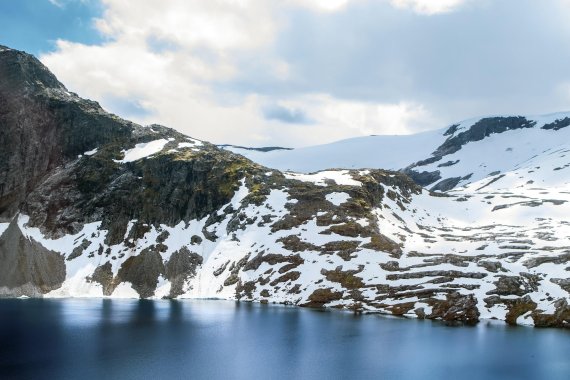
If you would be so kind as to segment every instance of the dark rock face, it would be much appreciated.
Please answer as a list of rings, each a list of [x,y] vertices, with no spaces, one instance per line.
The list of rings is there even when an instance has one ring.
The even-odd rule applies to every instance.
[[[568,304],[549,296],[555,307],[527,294],[539,291],[544,279],[535,274],[513,272],[504,260],[518,257],[513,253],[504,257],[444,251],[427,251],[428,245],[444,241],[476,240],[479,247],[485,247],[487,232],[475,236],[447,228],[444,214],[434,226],[429,215],[415,199],[432,196],[446,199],[447,193],[425,193],[418,183],[426,186],[435,183],[434,190],[446,191],[468,177],[443,179],[440,171],[417,171],[420,166],[441,162],[441,169],[456,163],[441,158],[464,144],[509,129],[529,127],[524,118],[484,119],[463,133],[454,125],[445,134],[450,137],[433,156],[400,173],[374,169],[337,172],[320,183],[296,180],[296,176],[269,169],[206,142],[188,142],[194,140],[163,126],[142,127],[104,112],[98,104],[69,93],[36,59],[18,51],[0,51],[0,89],[0,144],[7,149],[0,151],[0,222],[12,222],[0,236],[0,296],[39,296],[62,287],[62,295],[77,285],[100,284],[104,296],[120,296],[116,290],[128,282],[141,298],[204,294],[245,301],[278,302],[314,307],[339,307],[359,312],[366,310],[458,323],[472,324],[478,321],[477,297],[483,294],[486,305],[508,311],[508,320],[516,324],[518,318],[530,318],[539,326],[567,326]],[[164,141],[163,149],[139,160],[124,162],[125,151],[156,140]],[[537,255],[520,262],[530,270],[544,263],[567,264],[568,252],[554,255]],[[63,239],[61,252],[52,252],[27,236],[36,226],[46,239]],[[570,286],[565,278],[550,278],[549,285],[567,293]],[[498,249],[531,249],[530,244],[501,244]],[[407,244],[417,238],[426,252],[411,250]],[[482,279],[496,288],[486,293],[480,292]],[[29,216],[29,223],[18,226],[23,216]],[[468,196],[456,199],[468,202]],[[57,247],[53,241],[45,246]]]
[[[449,136],[455,134],[455,133],[460,125],[458,124],[454,124],[448,128],[444,134],[444,136]]]
[[[457,152],[464,145],[470,142],[479,141],[492,134],[501,133],[510,130],[535,127],[536,123],[528,120],[524,117],[521,116],[517,117],[495,117],[482,119],[477,122],[467,130],[449,138],[432,154],[435,156],[445,156]]]
[[[301,306],[310,307],[322,307],[326,304],[330,302],[340,300],[342,297],[342,292],[334,291],[330,289],[326,288],[327,289],[318,289],[313,292],[309,297],[309,301]]]
[[[409,168],[404,170],[403,169],[403,173],[407,175],[415,181],[418,185],[423,186],[427,186],[441,179],[441,175],[440,171],[436,171],[432,172],[424,171],[420,172]]]
[[[93,282],[99,283],[103,288],[103,294],[106,296],[110,296],[113,292],[117,285],[114,280],[111,263],[109,262],[96,268],[93,274],[89,280]]]
[[[185,246],[182,249],[173,253],[169,260],[165,266],[165,276],[171,283],[171,287],[169,297],[174,298],[184,293],[183,286],[186,281],[196,275],[197,267],[202,264],[203,258],[199,255],[189,250]]]
[[[106,231],[105,252],[100,244],[97,255],[104,255],[109,261],[97,268],[87,280],[102,285],[104,295],[111,295],[120,282],[129,282],[142,298],[154,296],[160,275],[171,281],[171,298],[181,294],[184,283],[195,275],[202,262],[202,257],[185,248],[173,253],[166,263],[161,255],[167,248],[163,243],[169,233],[161,234],[153,247],[148,248],[123,262],[116,276],[113,275],[111,260],[124,256],[124,252],[112,256],[110,247],[122,244],[133,247],[154,226],[171,226],[197,219],[208,218],[205,228],[220,218],[216,213],[230,200],[245,177],[250,188],[256,186],[255,196],[262,200],[268,186],[260,183],[260,172],[265,169],[241,156],[219,149],[212,144],[201,142],[199,151],[174,149],[188,138],[171,129],[160,126],[142,127],[107,113],[95,102],[82,99],[71,93],[35,58],[25,53],[8,49],[0,52],[0,143],[3,149],[0,153],[0,222],[12,220],[19,211],[29,216],[28,227],[38,227],[46,237],[55,238],[79,233],[87,223],[101,222],[100,230]],[[59,287],[65,279],[65,264],[59,265],[63,257],[23,238],[16,224],[3,234],[0,253],[5,256],[2,263],[15,263],[19,270],[1,277],[8,290],[26,285],[25,294],[39,295]],[[121,163],[125,150],[158,139],[168,140],[164,150],[150,159]],[[83,236],[83,241],[67,254],[66,260],[72,262],[82,256],[87,248],[94,255],[89,236]],[[195,236],[192,244],[200,244],[203,238]],[[127,231],[128,225],[134,220],[135,224]],[[241,221],[234,227],[241,228]]]
[[[66,268],[63,256],[58,253],[48,250],[34,240],[26,238],[20,230],[16,222],[12,221],[7,229],[0,238],[0,295],[36,297],[59,288],[65,279]]]
[[[549,130],[556,130],[554,131],[570,126],[570,117],[566,117],[562,119],[558,119],[551,123],[545,124],[542,128],[542,129]]]
[[[555,312],[552,314],[541,313],[536,311],[531,314],[536,327],[557,327],[570,328],[570,307],[568,303],[567,299],[562,298],[554,302]]]
[[[0,152],[0,220],[9,220],[17,211],[19,206],[31,191],[33,191],[47,174],[58,166],[84,152],[130,134],[132,123],[126,122],[104,112],[97,103],[80,99],[76,95],[68,93],[64,86],[34,57],[15,50],[1,50],[0,56],[0,143],[3,148]]]
[[[433,306],[432,312],[429,318],[436,319],[434,318],[439,318],[450,324],[461,323],[471,325],[476,324],[479,320],[479,316],[480,314],[477,308],[477,300],[471,295],[464,296],[456,292],[447,295],[446,300],[438,302]]]
[[[255,170],[256,165],[242,157],[207,144],[199,154],[183,153],[164,155],[154,160],[143,160],[121,165],[114,161],[122,158],[121,150],[132,148],[136,144],[160,138],[171,138],[173,147],[186,137],[166,127],[154,126],[152,131],[104,112],[97,103],[82,99],[67,92],[64,86],[36,59],[24,53],[11,50],[0,51],[0,146],[4,147],[0,153],[0,221],[8,221],[21,209],[31,216],[30,225],[41,227],[43,231],[55,236],[77,232],[84,223],[103,219],[103,227],[111,229],[109,243],[116,243],[121,236],[128,220],[137,219],[149,224],[161,222],[172,225],[184,220],[207,216],[230,200],[246,170]],[[77,157],[95,148],[99,151],[93,156]]]
[[[143,298],[147,298],[153,296],[157,286],[159,276],[164,274],[165,270],[161,256],[158,252],[150,250],[144,250],[141,254],[131,257],[125,261],[119,270],[117,277],[119,282],[130,282],[134,290]]]
[[[444,134],[444,136],[449,136],[446,141],[435,150],[430,158],[417,162],[401,171],[410,176],[415,182],[422,186],[426,187],[433,184],[442,178],[440,171],[420,171],[418,168],[440,161],[446,156],[454,153],[458,151],[465,145],[471,142],[480,141],[493,134],[502,133],[511,130],[527,128],[531,128],[535,126],[536,122],[527,120],[525,117],[519,116],[515,117],[498,117],[484,118],[478,121],[467,130],[457,133],[459,125],[452,125]],[[431,190],[444,192],[450,190],[456,186],[462,178],[447,178],[433,186]],[[560,121],[545,129],[552,129],[561,128],[565,126],[566,121]],[[448,161],[439,165],[439,167],[453,166],[458,161]]]
[[[437,191],[444,192],[452,189],[460,182],[462,178],[460,177],[451,177],[453,178],[448,178],[439,182],[434,186],[429,190],[431,191]]]

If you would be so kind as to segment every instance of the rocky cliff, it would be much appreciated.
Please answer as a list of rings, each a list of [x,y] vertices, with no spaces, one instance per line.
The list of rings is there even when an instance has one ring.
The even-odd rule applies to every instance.
[[[304,175],[267,168],[242,156],[158,125],[143,127],[106,113],[98,104],[71,93],[33,56],[0,46],[0,292],[2,296],[188,298],[221,298],[378,312],[458,323],[476,323],[481,318],[498,318],[513,324],[567,327],[570,317],[568,302],[570,248],[567,242],[569,223],[565,222],[570,191],[565,191],[567,183],[550,183],[548,188],[519,181],[526,169],[472,182],[469,186],[442,194],[428,192],[403,173],[376,169],[329,170]],[[452,155],[467,137],[458,134],[437,156]],[[566,155],[561,151],[549,162],[557,168]]]

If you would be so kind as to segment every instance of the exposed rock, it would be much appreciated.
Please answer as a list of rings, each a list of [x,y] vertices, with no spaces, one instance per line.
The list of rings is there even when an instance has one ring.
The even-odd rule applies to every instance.
[[[140,294],[141,298],[147,298],[153,296],[157,286],[159,276],[165,274],[165,268],[159,253],[152,250],[148,249],[142,251],[139,255],[128,258],[123,264],[119,270],[117,276],[119,280],[118,283],[126,281],[131,283],[133,288]]]
[[[68,256],[66,260],[70,261],[80,256],[86,248],[87,248],[91,245],[91,241],[87,240],[88,239],[83,239],[81,245],[80,245],[73,249],[72,253]]]
[[[423,186],[427,186],[434,183],[442,178],[440,171],[435,171],[431,172],[425,171],[420,172],[416,170],[412,170],[411,168],[406,168],[403,172],[415,181],[418,185]]]
[[[505,275],[498,276],[498,280],[494,284],[497,288],[487,293],[488,294],[496,294],[502,296],[514,295],[523,296],[529,292],[536,291],[539,279],[536,275],[532,275],[523,273],[519,276],[503,276]]]
[[[342,297],[342,292],[335,292],[328,288],[323,289],[321,288],[316,290],[308,297],[308,301],[300,306],[313,307],[322,307],[329,303],[333,301],[340,300]]]
[[[342,271],[342,266],[338,266],[334,271],[321,270],[321,274],[323,274],[328,281],[339,283],[343,287],[351,290],[363,288],[365,285],[360,277],[354,275],[359,273],[363,270],[363,266],[358,270],[350,270]]]
[[[542,129],[549,130],[558,130],[570,126],[570,117],[566,117],[562,119],[558,119],[551,123],[548,123],[543,126]]]
[[[64,258],[61,254],[48,250],[37,242],[23,235],[14,219],[0,238],[0,296],[23,296],[36,297],[59,288],[66,278],[66,268]]]
[[[451,177],[453,178],[448,178],[441,181],[431,188],[430,191],[439,191],[444,192],[452,189],[460,182],[462,178],[460,177]]]
[[[99,283],[103,289],[103,294],[110,297],[118,284],[114,280],[111,262],[107,262],[102,265],[97,267],[90,278],[87,280]]]
[[[169,297],[174,298],[184,293],[183,287],[186,281],[192,278],[196,275],[198,266],[202,264],[203,258],[199,255],[190,251],[188,248],[184,247],[173,253],[165,266],[165,276],[171,283],[171,287]]]
[[[498,117],[484,118],[478,121],[467,130],[457,134],[453,133],[452,137],[448,138],[433,154],[435,156],[445,156],[457,152],[464,145],[470,142],[479,141],[492,134],[501,133],[510,130],[526,128],[532,128],[536,123],[528,120],[524,117],[518,116],[520,117]]]
[[[535,327],[557,327],[570,328],[570,307],[568,303],[567,299],[562,298],[554,302],[555,312],[552,314],[541,313],[536,311],[531,314],[534,321]]]
[[[525,178],[546,163],[526,163],[515,172],[482,165],[469,167],[468,156],[445,157],[493,134],[535,126],[524,117],[481,119],[470,127],[465,123],[448,128],[434,154],[398,172],[376,169],[333,170],[310,174],[286,173],[266,168],[240,156],[158,125],[143,127],[104,112],[98,104],[68,92],[38,61],[20,52],[0,49],[0,142],[5,148],[0,154],[0,294],[8,296],[55,294],[83,295],[88,285],[100,284],[104,295],[111,296],[122,282],[128,282],[141,298],[163,296],[170,285],[168,296],[209,296],[248,301],[342,308],[360,313],[365,310],[458,323],[475,324],[479,317],[477,298],[482,298],[489,312],[514,323],[564,327],[568,324],[568,280],[552,270],[553,265],[569,271],[570,246],[565,246],[568,223],[563,217],[569,201],[565,188],[547,188],[539,177]],[[546,152],[559,162],[547,168],[548,176],[565,174],[568,147]],[[540,134],[565,133],[566,120],[558,120]],[[133,161],[125,158],[158,142],[161,148]],[[521,212],[516,226],[507,215],[521,207],[533,207],[533,217]],[[462,214],[477,215],[482,206],[484,216],[495,210],[492,221],[474,220]],[[510,142],[505,154],[522,147]],[[29,217],[29,222],[20,229],[17,222]],[[524,265],[531,273],[518,273]],[[457,187],[461,182],[477,186]],[[545,208],[557,206],[557,214]],[[436,191],[426,191],[418,183]]]
[[[471,295],[462,295],[457,292],[447,294],[446,300],[436,300],[432,306],[432,313],[427,317],[431,319],[439,318],[444,321],[450,324],[463,323],[470,325],[476,324],[479,320],[479,316],[480,314],[477,308],[477,300]]]

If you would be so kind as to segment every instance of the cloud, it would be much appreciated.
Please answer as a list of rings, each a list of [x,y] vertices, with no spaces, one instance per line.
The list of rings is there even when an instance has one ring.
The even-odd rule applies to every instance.
[[[304,104],[309,114],[322,125],[326,125],[329,129],[345,132],[350,131],[347,135],[396,134],[409,134],[430,128],[437,120],[420,104],[402,102],[394,104],[373,102],[352,101],[334,98],[326,94],[312,94],[300,98],[296,101],[299,105]]]
[[[64,5],[61,0],[48,0],[50,3],[57,7],[62,8],[64,7]]]
[[[295,6],[302,7],[310,9],[314,11],[327,12],[334,12],[342,10],[348,5],[351,1],[354,2],[354,0],[289,0],[290,4]]]
[[[141,123],[161,123],[196,137],[220,143],[300,146],[367,134],[401,134],[442,127],[456,121],[478,115],[512,113],[545,113],[570,108],[565,83],[570,83],[570,24],[565,23],[562,0],[539,4],[532,0],[483,1],[474,6],[463,6],[471,1],[369,0],[322,1],[216,0],[206,1],[164,0],[158,7],[155,0],[138,0],[136,8],[121,0],[101,0],[105,10],[95,24],[105,41],[92,45],[60,40],[54,51],[40,58],[71,89],[83,96],[98,100],[111,111]],[[448,12],[445,17],[417,17],[413,12],[429,15]]]
[[[468,2],[468,0],[390,0],[392,5],[398,8],[405,9],[410,9],[419,14],[432,15],[443,13],[447,13],[457,9],[458,8]]]
[[[87,4],[96,0],[48,0],[48,2],[55,6],[59,8],[65,8],[67,4],[72,3],[76,3]]]
[[[441,125],[442,121],[434,116],[421,104],[403,102],[395,104],[372,102],[353,101],[335,98],[327,94],[319,93],[313,93],[279,100],[286,116],[288,111],[294,110],[295,114],[310,119],[310,123],[291,123],[284,127],[277,123],[271,123],[265,126],[273,137],[273,141],[282,145],[293,146],[317,144],[358,136],[380,134],[408,134],[429,129],[436,125]],[[262,104],[268,100],[258,96],[256,102]]]
[[[292,108],[284,106],[277,104],[273,104],[268,106],[263,107],[262,111],[265,118],[269,120],[274,120],[281,121],[285,123],[296,124],[308,124],[312,122],[305,112],[297,108]]]

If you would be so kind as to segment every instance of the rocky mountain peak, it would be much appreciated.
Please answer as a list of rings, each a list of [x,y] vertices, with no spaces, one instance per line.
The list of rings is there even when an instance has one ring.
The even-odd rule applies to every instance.
[[[482,318],[498,318],[514,324],[567,327],[570,321],[568,270],[570,257],[567,240],[570,198],[565,174],[570,148],[558,140],[568,132],[568,120],[555,115],[533,125],[526,118],[490,119],[420,136],[411,143],[401,144],[392,139],[379,150],[376,136],[369,143],[375,157],[389,157],[390,151],[416,164],[429,174],[438,171],[441,194],[425,190],[404,173],[366,165],[370,168],[330,169],[304,173],[271,169],[234,153],[159,125],[141,126],[106,112],[96,103],[71,94],[31,55],[0,47],[0,247],[0,296],[66,297],[217,298],[339,308],[471,324]],[[480,153],[481,146],[500,155],[513,169],[494,170],[494,155]],[[256,154],[295,155],[295,150],[252,151]],[[513,145],[512,135],[524,132],[533,134]],[[367,153],[352,146],[349,155]],[[474,165],[481,157],[490,163]]]
[[[31,55],[24,52],[8,48],[4,46],[0,46],[0,75],[2,79],[2,83],[1,90],[10,93],[14,96],[19,96],[30,93],[51,89],[66,91],[65,86],[59,82],[55,76],[38,59]]]

